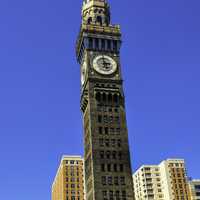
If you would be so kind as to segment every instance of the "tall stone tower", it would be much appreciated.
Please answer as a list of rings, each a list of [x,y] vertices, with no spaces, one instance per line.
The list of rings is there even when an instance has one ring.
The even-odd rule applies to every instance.
[[[120,57],[121,34],[119,25],[111,25],[110,18],[110,11],[108,3],[104,0],[84,0],[82,11],[82,22],[76,48],[77,59],[81,66],[81,81],[82,85],[81,96],[81,109],[83,113],[84,129],[84,145],[85,151],[84,155],[85,165],[86,189],[86,200],[133,200],[133,188],[128,139],[126,120],[125,100],[122,83],[123,85],[121,70]]]

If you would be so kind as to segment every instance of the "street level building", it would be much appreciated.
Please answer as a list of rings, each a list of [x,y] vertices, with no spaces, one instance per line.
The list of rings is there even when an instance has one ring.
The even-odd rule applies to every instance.
[[[56,176],[52,185],[52,200],[84,200],[84,186],[83,159],[79,156],[63,156],[60,163]]]
[[[125,99],[123,89],[123,83],[120,60],[121,33],[120,26],[111,24],[111,18],[109,5],[106,0],[84,0],[82,10],[82,22],[76,48],[77,59],[81,67],[81,109],[83,114],[84,128],[84,155],[85,167],[86,197],[87,200],[133,200],[133,187],[128,138],[128,134],[126,120]]]
[[[135,199],[138,200],[189,200],[189,195],[187,182],[187,178],[185,164],[184,160],[180,159],[169,159],[162,162],[158,165],[145,165],[140,168],[134,173],[133,177],[134,187]]]
[[[196,180],[192,180],[188,182],[189,186],[189,188],[191,200],[200,200],[200,179]]]

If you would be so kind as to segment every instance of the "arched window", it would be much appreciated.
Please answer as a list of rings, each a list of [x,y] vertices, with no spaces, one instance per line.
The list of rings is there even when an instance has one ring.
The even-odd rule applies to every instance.
[[[96,23],[102,25],[102,17],[101,16],[97,16],[96,21]]]
[[[92,17],[89,17],[87,21],[87,24],[91,24],[92,22]]]

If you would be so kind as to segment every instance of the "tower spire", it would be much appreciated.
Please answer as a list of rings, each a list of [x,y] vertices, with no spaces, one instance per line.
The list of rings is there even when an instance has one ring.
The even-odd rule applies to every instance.
[[[82,23],[85,24],[90,24],[104,26],[108,26],[110,23],[110,11],[109,6],[107,2],[107,0],[85,0],[83,1],[82,16]]]

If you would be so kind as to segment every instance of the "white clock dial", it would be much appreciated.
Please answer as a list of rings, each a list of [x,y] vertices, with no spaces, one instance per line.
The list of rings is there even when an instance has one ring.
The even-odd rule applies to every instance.
[[[95,57],[93,61],[93,66],[96,71],[102,74],[107,75],[113,74],[116,70],[117,69],[117,65],[116,61],[112,58],[106,55],[100,55],[96,57]]]
[[[85,81],[86,71],[86,63],[84,60],[81,70],[81,84],[83,85]]]

